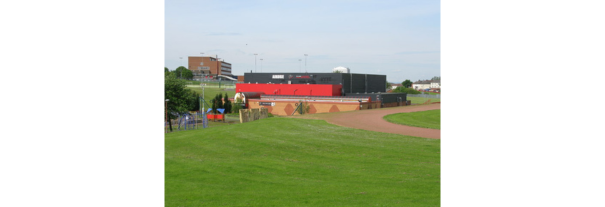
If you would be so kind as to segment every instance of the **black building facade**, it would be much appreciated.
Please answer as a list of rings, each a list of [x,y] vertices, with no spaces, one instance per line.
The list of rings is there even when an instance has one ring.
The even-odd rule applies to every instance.
[[[342,73],[244,73],[244,83],[259,83],[304,84],[338,84],[343,85],[343,94],[360,93],[371,93],[386,92],[386,75],[364,74]]]

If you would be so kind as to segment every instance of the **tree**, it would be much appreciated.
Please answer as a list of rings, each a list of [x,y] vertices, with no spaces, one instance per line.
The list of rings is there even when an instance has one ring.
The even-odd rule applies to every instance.
[[[232,106],[230,100],[228,99],[228,95],[226,92],[225,95],[223,99],[224,101],[225,114],[230,113],[231,113],[231,110]]]
[[[168,72],[169,72],[169,70],[166,66],[165,68],[165,73]]]
[[[396,88],[391,92],[395,93],[399,93],[416,94],[420,94],[420,92],[415,90],[411,88],[405,88],[400,86]]]
[[[434,76],[431,80],[435,81],[439,81],[440,80],[440,76]]]
[[[391,87],[391,83],[387,82],[386,83],[386,88],[388,91]]]
[[[222,99],[222,95],[220,92],[219,95],[218,93],[216,97],[217,103],[217,108],[223,108],[224,110],[224,104]]]
[[[184,66],[180,66],[174,71],[179,79],[183,79],[190,80],[193,78],[193,73],[185,67]]]
[[[173,119],[177,118],[179,114],[187,113],[189,111],[194,110],[199,107],[199,102],[198,98],[199,94],[186,88],[183,80],[178,79],[174,73],[168,73],[165,77],[165,99],[170,99],[167,103],[167,111],[169,119]],[[172,131],[172,126],[169,121],[170,131]]]
[[[211,109],[213,110],[211,110],[213,114],[217,114],[217,101],[216,96],[215,98],[211,100]]]
[[[406,80],[402,82],[402,86],[405,88],[408,88],[412,86],[412,82],[408,79],[406,79]]]

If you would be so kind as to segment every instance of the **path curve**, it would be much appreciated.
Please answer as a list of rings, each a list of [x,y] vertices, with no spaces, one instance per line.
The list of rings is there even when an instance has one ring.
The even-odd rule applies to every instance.
[[[435,104],[417,105],[385,108],[378,109],[354,111],[320,114],[314,114],[302,116],[295,116],[292,118],[317,118],[325,120],[329,123],[341,126],[366,130],[390,133],[406,135],[427,138],[440,139],[440,129],[432,129],[409,126],[391,123],[383,119],[384,116],[397,113],[405,113],[440,109],[440,103]]]

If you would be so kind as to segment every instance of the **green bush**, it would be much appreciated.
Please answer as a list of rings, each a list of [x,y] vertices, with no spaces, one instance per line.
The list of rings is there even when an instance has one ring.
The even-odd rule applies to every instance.
[[[399,93],[416,94],[420,94],[422,93],[411,88],[404,88],[400,86],[401,87],[398,87],[391,92],[395,93]]]
[[[244,108],[241,105],[243,104],[241,100],[242,99],[237,99],[235,103],[232,103],[232,109],[231,107],[232,112],[237,113],[239,113],[240,109]]]

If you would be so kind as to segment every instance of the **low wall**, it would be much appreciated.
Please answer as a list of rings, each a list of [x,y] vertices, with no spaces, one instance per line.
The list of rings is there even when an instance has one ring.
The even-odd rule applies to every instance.
[[[309,114],[320,113],[329,113],[333,112],[346,111],[363,110],[371,109],[380,108],[380,102],[362,102],[360,107],[360,102],[328,102],[312,101],[302,102],[308,106],[308,111],[304,112]],[[267,108],[268,112],[274,115],[285,116],[290,116],[296,109],[300,101],[296,100],[263,100],[253,99],[248,101],[249,108],[253,109],[258,108]],[[298,112],[293,115],[300,115]]]
[[[257,108],[253,109],[240,109],[240,113],[239,111],[240,117],[240,123],[243,123],[253,121],[260,119],[268,118],[268,112],[266,108]]]

